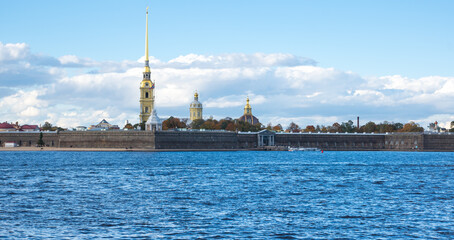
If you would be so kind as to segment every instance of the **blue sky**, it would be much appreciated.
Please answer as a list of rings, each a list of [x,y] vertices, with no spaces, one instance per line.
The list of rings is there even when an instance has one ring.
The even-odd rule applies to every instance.
[[[302,125],[318,123],[327,125],[329,121],[346,121],[359,115],[374,121],[419,121],[423,124],[435,120],[447,122],[453,118],[453,111],[447,108],[454,100],[449,94],[454,75],[454,18],[452,1],[283,1],[250,0],[246,1],[182,1],[83,1],[6,1],[0,9],[0,41],[3,45],[3,73],[0,77],[0,105],[19,97],[18,92],[43,91],[35,94],[37,102],[42,101],[42,106],[24,106],[24,109],[34,108],[39,111],[13,114],[8,110],[0,110],[0,114],[8,118],[0,121],[54,121],[63,125],[90,124],[102,115],[120,124],[127,119],[134,122],[137,102],[122,106],[92,106],[90,94],[102,94],[102,88],[85,96],[82,89],[79,98],[55,104],[64,94],[52,92],[64,82],[98,84],[92,78],[102,79],[99,84],[114,84],[107,78],[116,77],[121,84],[126,74],[131,84],[139,84],[141,75],[138,69],[137,83],[127,73],[142,65],[136,61],[143,56],[145,8],[150,5],[150,53],[159,63],[155,64],[158,98],[160,81],[165,97],[175,95],[162,102],[159,113],[164,116],[174,115],[184,117],[192,96],[176,99],[183,93],[188,95],[196,89],[205,90],[199,96],[207,106],[205,113],[219,117],[241,115],[242,104],[233,99],[249,96],[258,98],[252,111],[267,122],[294,120]],[[238,75],[224,80],[246,87],[241,89],[236,85],[224,86],[232,91],[213,90],[203,84],[218,84],[212,77],[228,70],[218,66],[230,64],[243,71],[247,68],[256,73],[268,67],[267,72],[256,76]],[[72,115],[81,115],[84,110],[103,113],[87,120],[69,121],[70,116],[62,116],[62,112]],[[334,91],[324,91],[334,84],[342,85],[338,100],[325,101]],[[27,44],[18,51],[23,51],[23,57],[5,57],[7,52],[21,43]],[[274,58],[275,54],[291,54],[271,64],[258,61],[260,57]],[[172,87],[172,79],[180,79],[189,89],[183,90]],[[291,81],[304,83],[292,88],[268,89],[281,84],[291,85]],[[220,102],[233,102],[222,109],[214,106]],[[173,64],[176,58],[180,65],[185,63],[184,72]],[[315,67],[320,74],[313,76],[314,70],[306,67],[294,68],[308,65]],[[295,104],[290,104],[283,96],[294,96]],[[334,102],[343,100],[350,103],[339,105]],[[216,66],[207,62],[217,58]],[[48,62],[61,62],[60,67]],[[202,58],[205,64],[202,68],[199,64]],[[133,98],[133,86],[128,97]],[[68,55],[76,59],[68,62]],[[248,67],[240,65],[247,61]],[[82,106],[74,101],[88,104]]]

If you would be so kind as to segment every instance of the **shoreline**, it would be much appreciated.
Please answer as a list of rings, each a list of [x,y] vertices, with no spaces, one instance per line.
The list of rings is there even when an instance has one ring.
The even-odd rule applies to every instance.
[[[15,152],[22,151],[26,152],[49,151],[75,152],[205,152],[214,151],[218,152],[233,151],[260,151],[260,149],[153,149],[139,148],[135,149],[117,148],[68,148],[46,147],[0,147],[0,152],[4,151],[4,152],[8,151]]]
[[[230,151],[234,152],[239,151],[283,151],[281,150],[273,150],[255,149],[257,148],[249,149],[155,149],[139,148],[135,149],[117,148],[68,148],[46,147],[41,148],[39,147],[0,147],[0,152],[34,152],[43,151],[48,152],[52,151],[59,152],[226,152]],[[393,149],[385,149],[363,150],[355,149],[357,150],[327,150],[323,149],[324,152],[330,151],[328,152],[345,151],[352,152],[357,151],[362,152],[367,151],[372,152],[454,152],[449,150],[442,151],[438,150],[419,150],[411,149],[413,150]]]

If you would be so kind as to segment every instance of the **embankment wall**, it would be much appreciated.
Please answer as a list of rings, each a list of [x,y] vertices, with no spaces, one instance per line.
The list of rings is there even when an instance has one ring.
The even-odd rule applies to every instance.
[[[382,150],[384,147],[384,135],[374,135],[370,134],[366,135],[360,134],[313,134],[306,133],[302,134],[275,134],[275,145],[280,146],[300,147],[309,148],[317,148],[326,150],[337,151],[360,150]]]
[[[258,145],[258,137],[256,133],[245,133],[205,131],[160,131],[155,133],[148,131],[88,131],[84,132],[43,132],[43,140],[46,146],[66,148],[101,148],[158,149],[256,149]],[[454,134],[423,134],[419,133],[369,134],[319,134],[315,133],[293,134],[282,134],[274,134],[274,141],[276,146],[281,146],[317,148],[334,151],[448,151],[454,151]],[[35,147],[39,139],[39,132],[0,132],[0,147],[4,146],[6,142],[14,142],[23,147]]]
[[[160,131],[155,133],[155,148],[158,149],[238,149],[238,138],[236,133],[232,132],[202,132],[204,131],[197,132],[175,131]]]

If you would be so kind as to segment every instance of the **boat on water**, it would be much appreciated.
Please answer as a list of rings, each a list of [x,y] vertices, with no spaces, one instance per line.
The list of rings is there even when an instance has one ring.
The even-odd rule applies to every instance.
[[[288,150],[289,151],[321,151],[321,149],[317,148],[306,148],[302,147],[296,148],[289,147]]]

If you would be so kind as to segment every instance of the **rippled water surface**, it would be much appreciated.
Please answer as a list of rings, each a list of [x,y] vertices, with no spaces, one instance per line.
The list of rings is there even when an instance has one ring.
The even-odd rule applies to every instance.
[[[454,239],[454,153],[358,152],[223,152],[116,153],[102,152],[0,152],[0,238],[84,238],[195,239],[215,238],[238,239],[246,238],[259,239],[323,239],[344,238],[348,239],[393,238],[435,238]]]

